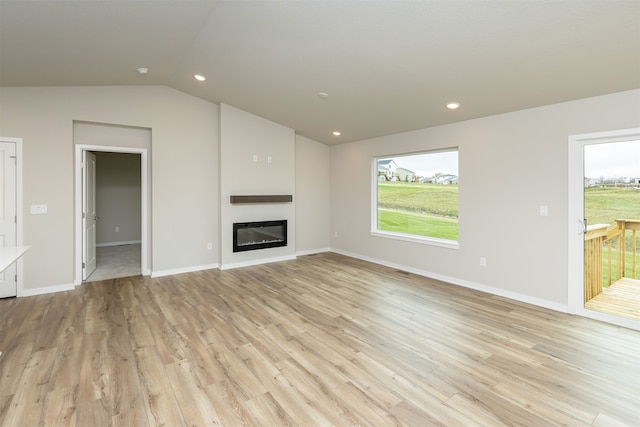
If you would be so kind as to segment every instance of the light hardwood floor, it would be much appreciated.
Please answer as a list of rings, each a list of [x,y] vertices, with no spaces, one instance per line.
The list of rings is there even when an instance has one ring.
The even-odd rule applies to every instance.
[[[327,252],[290,261],[224,271],[213,270],[152,279],[139,276],[85,284],[69,292],[0,301],[0,426],[155,426],[212,425],[299,426],[355,425],[458,426],[640,425],[640,336],[637,332],[504,299]]]

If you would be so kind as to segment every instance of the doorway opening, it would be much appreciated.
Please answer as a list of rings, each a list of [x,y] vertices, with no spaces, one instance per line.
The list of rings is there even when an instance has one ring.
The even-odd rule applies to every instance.
[[[618,325],[640,330],[640,282],[639,270],[640,212],[637,208],[640,203],[640,129],[623,130],[571,136],[569,142],[569,309],[573,313]]]
[[[150,275],[148,255],[148,201],[149,187],[147,149],[76,144],[75,171],[76,238],[75,273],[74,285],[78,285],[85,281],[91,281],[137,274]],[[113,189],[107,182],[101,192],[100,185],[101,174],[116,176],[120,183],[124,180],[129,182],[129,189]],[[93,183],[97,185],[97,190],[91,195],[91,178],[87,179],[86,172],[93,156],[97,160]],[[129,200],[130,206],[124,210],[122,206],[108,206],[109,201],[115,198]],[[94,206],[100,206],[100,199],[105,205],[105,216],[101,217],[100,211],[87,209],[93,198]],[[100,258],[117,265],[103,265],[100,271]],[[91,271],[86,268],[96,260],[96,270]],[[107,166],[100,171],[100,164]],[[132,185],[137,180],[138,185]],[[132,219],[132,214],[138,218]]]
[[[122,277],[141,275],[141,159],[139,153],[86,152],[88,158],[95,160],[95,186],[94,190],[96,219],[90,224],[96,228],[91,238],[95,240],[95,263],[90,270],[85,266],[83,273],[83,281],[90,282]],[[94,253],[92,248],[87,253]],[[89,163],[85,159],[85,167]]]

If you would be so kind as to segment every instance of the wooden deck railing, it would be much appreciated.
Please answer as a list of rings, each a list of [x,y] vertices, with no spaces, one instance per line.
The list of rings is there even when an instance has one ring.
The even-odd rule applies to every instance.
[[[618,227],[609,230],[609,224],[599,224],[588,226],[585,235],[584,253],[585,261],[585,303],[603,291],[604,260],[604,246],[608,247],[606,261],[608,266],[607,283],[610,285],[623,277],[636,278],[638,268],[637,261],[637,232],[640,228],[640,220],[631,220],[620,219],[616,220]],[[627,250],[626,243],[627,232],[631,232],[630,249],[632,262],[630,266],[626,265],[625,255]]]

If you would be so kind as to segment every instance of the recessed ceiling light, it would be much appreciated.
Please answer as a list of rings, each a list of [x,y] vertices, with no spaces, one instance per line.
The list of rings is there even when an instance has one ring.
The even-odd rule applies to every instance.
[[[450,102],[446,104],[446,108],[450,109],[451,110],[455,110],[459,108],[460,107],[460,103],[456,102]]]
[[[202,82],[206,80],[207,79],[203,76],[199,74],[195,74],[194,77],[197,80]]]
[[[323,98],[327,98],[329,97],[328,93],[324,92],[320,92],[318,95],[319,97],[325,99]]]
[[[337,131],[334,131],[332,132],[334,136],[340,136],[341,134],[341,132],[336,130]]]
[[[144,75],[148,74],[149,70],[149,68],[143,67],[141,67],[136,69],[139,75]]]

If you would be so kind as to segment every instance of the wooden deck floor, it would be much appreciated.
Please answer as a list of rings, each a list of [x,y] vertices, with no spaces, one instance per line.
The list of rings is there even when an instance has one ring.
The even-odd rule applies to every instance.
[[[609,287],[604,289],[603,292],[592,299],[585,304],[585,308],[622,317],[628,318],[636,320],[640,320],[640,280],[636,280],[627,278],[623,278],[618,281]]]

